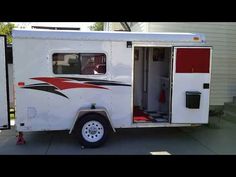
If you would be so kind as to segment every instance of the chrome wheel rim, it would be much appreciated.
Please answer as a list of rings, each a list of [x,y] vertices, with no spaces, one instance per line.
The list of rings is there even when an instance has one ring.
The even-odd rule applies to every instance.
[[[85,140],[89,142],[96,142],[100,140],[100,138],[101,140],[104,134],[104,130],[103,126],[100,122],[96,121],[90,121],[86,123],[85,123],[83,127],[82,128],[82,135]]]

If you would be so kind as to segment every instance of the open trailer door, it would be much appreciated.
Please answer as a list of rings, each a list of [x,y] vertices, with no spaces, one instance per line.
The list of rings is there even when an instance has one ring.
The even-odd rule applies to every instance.
[[[173,67],[172,90],[172,95],[171,118],[171,123],[184,123],[201,124],[208,123],[209,111],[210,82],[211,72],[211,63],[212,51],[211,47],[174,47],[173,50],[174,53],[173,58]]]
[[[8,76],[6,54],[6,37],[1,35],[0,36],[0,130],[7,129],[11,128],[10,127],[10,123],[9,106],[9,97],[8,80]]]

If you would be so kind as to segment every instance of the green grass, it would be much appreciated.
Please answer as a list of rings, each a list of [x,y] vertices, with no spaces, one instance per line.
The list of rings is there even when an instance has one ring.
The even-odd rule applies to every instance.
[[[10,108],[10,120],[16,119],[15,118],[15,113],[14,109]]]
[[[15,114],[10,114],[10,120],[16,119],[15,118]]]

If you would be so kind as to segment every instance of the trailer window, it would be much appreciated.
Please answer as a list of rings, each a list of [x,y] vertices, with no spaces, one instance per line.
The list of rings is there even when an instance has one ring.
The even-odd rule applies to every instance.
[[[106,72],[106,55],[102,53],[56,53],[54,54],[53,55],[53,70],[54,74],[72,74],[91,75],[98,75],[105,74]]]

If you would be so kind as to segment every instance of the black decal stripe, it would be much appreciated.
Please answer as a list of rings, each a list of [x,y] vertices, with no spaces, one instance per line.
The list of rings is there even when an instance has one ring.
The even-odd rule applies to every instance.
[[[80,78],[66,77],[58,77],[61,78],[73,80],[80,81],[87,81],[102,82],[117,83],[121,83],[119,81],[115,81],[103,80],[98,79],[84,78]]]
[[[44,91],[56,94],[64,97],[69,98],[67,96],[58,91],[57,92],[57,88],[53,86],[35,86],[31,87],[25,86],[27,87],[21,87],[27,89],[32,89],[37,90]]]
[[[81,78],[67,77],[58,77],[60,78],[73,80],[80,81],[107,81],[105,80],[94,79],[88,78]]]
[[[90,84],[98,85],[111,86],[132,86],[129,84],[116,83],[108,82],[85,82],[83,83]]]
[[[27,85],[24,87],[30,87],[43,86],[51,86],[47,83],[39,83],[37,84],[33,84]]]

